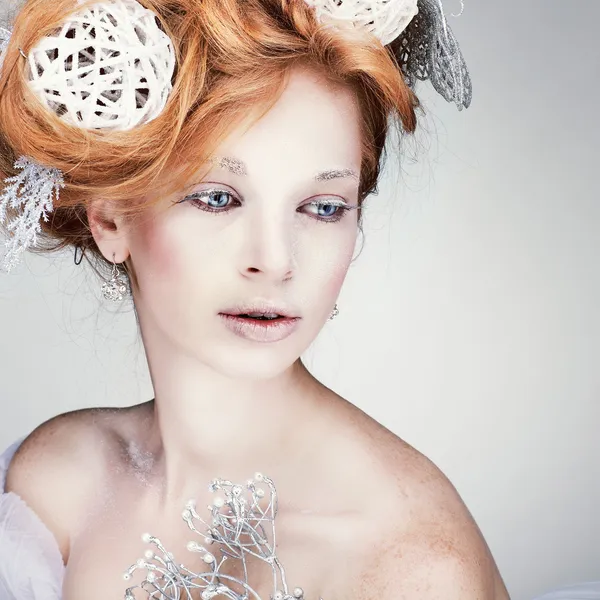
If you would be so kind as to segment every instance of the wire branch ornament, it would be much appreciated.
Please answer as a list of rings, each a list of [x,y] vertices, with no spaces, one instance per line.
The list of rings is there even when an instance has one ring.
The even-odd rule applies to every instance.
[[[176,564],[174,554],[166,549],[158,538],[147,533],[142,536],[142,540],[155,546],[158,552],[148,548],[144,559],[140,559],[124,573],[124,580],[130,580],[136,570],[146,570],[146,577],[142,583],[125,589],[125,600],[135,600],[134,590],[141,588],[151,600],[190,600],[199,593],[202,600],[210,600],[216,596],[223,596],[232,600],[262,600],[249,583],[248,561],[251,556],[271,566],[273,579],[272,600],[304,600],[304,590],[298,587],[291,590],[288,585],[285,570],[276,553],[277,546],[275,524],[278,507],[277,493],[272,479],[260,473],[256,473],[253,479],[247,480],[246,487],[249,492],[249,499],[245,498],[243,486],[224,479],[214,479],[209,486],[209,492],[223,491],[225,498],[217,496],[208,508],[211,514],[210,525],[197,513],[195,500],[188,501],[182,516],[188,527],[202,539],[202,543],[192,540],[187,545],[188,551],[201,554],[204,562],[209,570],[196,573],[184,566]],[[222,569],[226,561],[235,561],[242,571],[242,578],[225,574]],[[270,496],[265,510],[259,505],[265,496],[265,490],[256,483],[268,485]],[[204,534],[197,528],[195,522],[202,523],[206,528]],[[242,591],[233,590],[231,584],[237,584]]]

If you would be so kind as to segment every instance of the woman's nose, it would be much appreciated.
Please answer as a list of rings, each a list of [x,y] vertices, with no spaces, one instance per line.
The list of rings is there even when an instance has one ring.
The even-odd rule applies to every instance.
[[[296,245],[292,222],[288,222],[282,217],[276,218],[267,215],[248,223],[246,234],[246,243],[241,246],[240,269],[242,275],[252,278],[264,278],[274,282],[284,281],[291,278],[295,269],[295,257]]]

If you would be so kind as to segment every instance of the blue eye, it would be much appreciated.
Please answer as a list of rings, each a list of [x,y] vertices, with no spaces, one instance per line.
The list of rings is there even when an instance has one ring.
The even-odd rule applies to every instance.
[[[229,194],[225,192],[215,192],[209,195],[209,198],[207,204],[214,208],[221,208],[226,207],[228,203]]]
[[[306,207],[311,207],[309,214],[318,221],[323,222],[338,222],[343,218],[344,214],[354,209],[358,208],[358,206],[350,205],[343,201],[339,200],[324,202],[314,201],[303,206]]]
[[[328,217],[335,215],[340,207],[332,204],[319,204],[318,207],[318,212],[319,216]]]
[[[233,195],[232,193],[225,190],[204,190],[192,194],[184,199],[190,202],[202,210],[210,212],[220,212],[218,213],[228,212],[234,204],[232,200],[239,205],[241,204]]]

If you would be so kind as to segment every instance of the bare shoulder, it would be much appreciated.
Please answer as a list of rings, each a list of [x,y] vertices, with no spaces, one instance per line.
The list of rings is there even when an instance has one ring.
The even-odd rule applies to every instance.
[[[355,407],[349,409],[349,419],[346,425],[346,452],[352,456],[354,473],[363,473],[363,488],[371,491],[366,496],[374,507],[373,520],[376,532],[371,543],[372,561],[366,560],[356,583],[355,597],[359,600],[394,598],[427,600],[441,598],[448,600],[508,600],[508,595],[488,546],[472,516],[453,484],[432,461],[372,418]]]
[[[113,440],[117,443],[113,425],[115,409],[86,409],[63,414],[49,420],[38,427],[25,439],[12,460],[7,473],[6,492],[13,492],[23,499],[55,536],[65,563],[69,554],[69,539],[85,513],[86,507],[101,483],[105,479],[110,462],[107,458],[112,451]]]

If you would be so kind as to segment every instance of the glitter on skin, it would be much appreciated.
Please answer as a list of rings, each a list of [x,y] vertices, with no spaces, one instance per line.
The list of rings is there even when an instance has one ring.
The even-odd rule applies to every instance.
[[[130,441],[127,448],[127,453],[131,466],[133,467],[135,476],[143,483],[147,483],[149,475],[154,464],[154,459],[151,453],[143,451],[136,443],[135,441]]]

